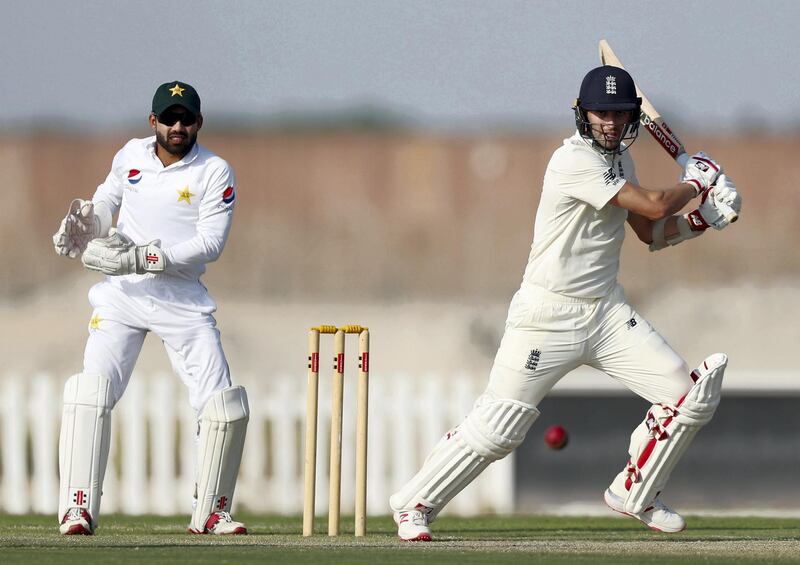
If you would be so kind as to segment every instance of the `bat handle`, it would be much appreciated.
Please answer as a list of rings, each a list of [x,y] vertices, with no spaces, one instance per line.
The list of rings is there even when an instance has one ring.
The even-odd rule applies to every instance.
[[[685,169],[687,163],[690,157],[688,153],[684,152],[682,152],[675,157],[675,160],[680,167]]]
[[[738,215],[735,210],[723,203],[717,201],[716,206],[726,219],[730,223],[735,223],[738,219]]]

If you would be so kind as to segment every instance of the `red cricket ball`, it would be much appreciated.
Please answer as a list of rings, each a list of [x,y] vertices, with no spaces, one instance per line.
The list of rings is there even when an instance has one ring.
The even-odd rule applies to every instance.
[[[559,450],[566,446],[569,438],[566,429],[560,425],[553,425],[546,429],[544,436],[545,443],[552,449]]]

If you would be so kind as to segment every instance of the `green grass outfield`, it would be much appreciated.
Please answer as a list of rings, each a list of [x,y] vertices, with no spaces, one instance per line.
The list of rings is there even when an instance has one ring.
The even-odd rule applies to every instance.
[[[250,535],[226,538],[185,534],[187,517],[156,517],[104,516],[96,537],[60,536],[52,516],[12,516],[0,514],[0,563],[54,564],[75,563],[148,563],[233,564],[264,562],[289,563],[330,563],[378,565],[432,563],[468,565],[473,564],[539,563],[578,564],[702,563],[706,564],[775,563],[800,563],[800,519],[690,517],[687,531],[670,535],[651,532],[636,521],[622,517],[523,517],[441,518],[434,527],[436,541],[429,543],[403,543],[396,540],[394,527],[389,517],[370,518],[368,537],[356,540],[352,535],[351,520],[343,520],[344,535],[333,539],[321,534],[307,539],[300,537],[301,519],[295,518],[236,515],[250,527]],[[318,531],[322,533],[325,519],[318,519]]]

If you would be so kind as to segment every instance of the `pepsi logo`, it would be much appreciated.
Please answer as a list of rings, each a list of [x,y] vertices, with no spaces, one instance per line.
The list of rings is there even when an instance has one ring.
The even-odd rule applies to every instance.
[[[232,203],[235,199],[236,193],[235,195],[235,190],[233,186],[229,186],[224,190],[222,197],[223,202],[227,204]]]
[[[140,170],[134,169],[129,170],[127,179],[130,184],[134,185],[138,183],[142,178],[142,174]]]

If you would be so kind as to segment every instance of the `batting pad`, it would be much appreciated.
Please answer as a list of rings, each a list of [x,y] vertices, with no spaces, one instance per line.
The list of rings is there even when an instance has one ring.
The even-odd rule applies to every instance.
[[[59,459],[60,479],[58,523],[71,507],[79,507],[88,510],[92,520],[92,529],[97,526],[104,477],[110,448],[111,410],[113,403],[109,378],[97,374],[79,373],[69,378],[64,387],[62,421],[59,444]]]
[[[535,407],[511,399],[497,399],[487,393],[480,397],[463,423],[445,435],[434,448],[419,471],[401,490],[390,497],[390,504],[393,510],[424,509],[430,523],[447,503],[473,480],[492,462],[503,458],[521,444],[528,430],[540,413]]]
[[[643,512],[665,486],[673,469],[699,430],[711,420],[720,401],[722,381],[728,358],[723,354],[713,354],[690,374],[695,383],[683,398],[674,406],[662,404],[652,406],[645,419],[632,434],[630,448],[631,459],[623,473],[626,492],[624,511],[635,514]]]
[[[245,389],[239,385],[215,392],[208,400],[200,415],[198,466],[199,476],[196,487],[197,501],[192,517],[190,527],[193,531],[204,532],[206,521],[212,512],[230,510],[242,455],[249,415],[249,407]]]

